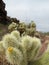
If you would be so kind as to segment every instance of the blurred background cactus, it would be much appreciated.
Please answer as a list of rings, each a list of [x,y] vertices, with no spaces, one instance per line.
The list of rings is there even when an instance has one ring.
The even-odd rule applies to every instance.
[[[10,32],[14,31],[12,30],[17,30],[18,26],[18,24],[13,22],[8,26],[9,33]]]
[[[26,26],[27,25],[23,22],[21,22],[20,24],[19,22],[18,30],[20,33],[21,35],[24,31],[25,33]]]
[[[34,36],[34,35],[36,32],[36,25],[32,20],[30,24],[29,22],[29,25],[27,25],[23,22],[19,22],[19,24],[12,22],[8,27],[8,29],[11,33],[13,30],[17,30],[21,33],[19,34],[23,36],[26,35]]]
[[[34,21],[31,21],[31,23],[29,23],[29,27],[35,28],[36,30],[36,25]]]

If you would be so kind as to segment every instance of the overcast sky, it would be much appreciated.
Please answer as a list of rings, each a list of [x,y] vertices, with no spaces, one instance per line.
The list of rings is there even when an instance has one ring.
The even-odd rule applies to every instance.
[[[29,23],[31,20],[35,21],[35,22],[37,26],[37,30],[42,31],[46,31],[44,32],[49,31],[49,0],[3,0],[6,4],[7,15],[12,17],[16,17],[18,19],[23,22]]]

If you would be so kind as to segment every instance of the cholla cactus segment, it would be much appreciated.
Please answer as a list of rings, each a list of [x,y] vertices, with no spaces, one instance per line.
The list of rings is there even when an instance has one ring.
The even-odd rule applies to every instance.
[[[21,65],[23,58],[23,56],[20,50],[16,48],[11,47],[7,47],[9,48],[6,50],[6,58],[8,61],[9,62],[12,64],[19,65]]]
[[[18,40],[20,40],[20,35],[19,31],[16,30],[16,31],[11,32],[11,35],[15,36],[17,39]]]
[[[36,48],[41,47],[41,40],[39,38],[33,37],[32,40],[33,47],[36,49]]]
[[[30,27],[35,28],[36,26],[36,25],[33,20],[32,22],[31,20]]]
[[[19,23],[18,29],[21,35],[25,30],[26,28],[26,26],[24,22],[20,22],[22,23]]]
[[[17,29],[18,26],[19,25],[13,22],[8,26],[8,30],[10,31],[14,31],[13,30]]]
[[[32,39],[33,38],[27,35],[25,36],[23,36],[21,40],[22,43],[21,44],[26,48],[24,49],[29,50],[31,48],[32,44],[31,45]]]
[[[26,50],[29,50],[29,48],[33,47],[33,49],[35,49],[39,47],[40,45],[41,47],[41,43],[40,39],[39,39],[35,37],[33,37],[33,38],[27,35],[25,36],[23,36],[21,40],[22,44],[25,46]]]
[[[3,38],[3,43],[4,41],[3,46],[5,49],[9,47],[10,46],[15,47],[19,47],[19,43],[17,39],[13,36],[9,34],[5,35]]]
[[[27,65],[28,64],[27,60],[27,56],[25,47],[20,43],[19,50],[22,52],[23,56],[23,60],[21,65]]]
[[[28,52],[28,61],[33,61],[35,58],[36,60],[36,58],[39,53],[39,51],[41,47],[41,43],[40,39],[39,39],[35,37],[32,38],[32,43],[30,44],[32,44],[31,48]]]
[[[19,23],[19,29],[23,30],[24,29],[26,28],[26,24],[24,22],[20,22],[22,23]]]

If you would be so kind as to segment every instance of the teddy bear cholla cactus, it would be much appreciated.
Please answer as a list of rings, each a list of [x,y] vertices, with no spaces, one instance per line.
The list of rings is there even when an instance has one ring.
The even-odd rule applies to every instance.
[[[26,51],[25,48],[22,46],[20,41],[18,41],[18,38],[21,36],[19,34],[21,34],[18,31],[13,31],[11,34],[8,34],[3,37],[3,39],[2,39],[4,43],[3,43],[3,46],[5,49],[7,51],[10,46],[16,48],[15,50],[17,49],[20,50],[18,51],[19,52],[19,51],[22,52],[22,55],[23,55],[23,60],[22,62],[21,65],[27,65],[26,53],[25,54]],[[14,59],[13,57],[13,60],[12,60],[12,58],[10,59],[10,58],[7,58],[7,54],[10,57],[10,54],[8,54],[8,52],[6,52],[6,58],[7,58],[7,60],[11,63],[11,65]],[[12,57],[15,55],[12,55]],[[17,53],[16,51],[15,52]],[[15,64],[15,61],[14,64]],[[14,53],[14,52],[13,52]],[[16,58],[16,57],[15,58]],[[11,60],[11,61],[10,61]],[[11,62],[12,61],[12,62]],[[20,61],[21,62],[21,61]],[[18,65],[18,64],[17,65]]]
[[[21,37],[19,36],[19,33],[18,33],[18,37],[20,37],[20,40],[18,42],[17,33],[16,32],[18,31],[12,31],[15,32],[14,34],[12,32],[11,34],[8,34],[4,36],[2,41],[3,41],[3,46],[5,48],[6,58],[8,62],[10,62],[11,64],[15,64],[15,65],[28,65],[28,62],[30,65],[49,65],[49,44],[48,45],[46,51],[42,54],[42,56],[38,57],[39,53],[40,53],[40,49],[41,49],[41,42],[39,38],[36,38],[36,37],[31,37],[27,35]],[[16,33],[16,34],[15,33]],[[15,34],[15,35],[14,35]],[[48,43],[49,43],[49,42]]]

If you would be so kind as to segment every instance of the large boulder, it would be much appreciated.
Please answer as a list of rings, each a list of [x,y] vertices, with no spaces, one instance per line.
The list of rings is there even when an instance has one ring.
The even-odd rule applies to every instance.
[[[5,2],[4,4],[3,0],[0,0],[0,23],[6,24],[7,22],[7,13],[5,9]]]

